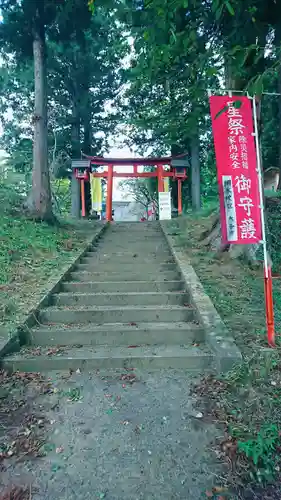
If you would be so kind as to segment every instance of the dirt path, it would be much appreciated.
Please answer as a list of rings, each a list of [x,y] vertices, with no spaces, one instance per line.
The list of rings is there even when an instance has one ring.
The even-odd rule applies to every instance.
[[[2,462],[1,489],[13,485],[26,485],[29,493],[26,498],[34,500],[61,500],[94,499],[127,500],[194,499],[207,498],[205,493],[213,483],[218,484],[219,478],[214,474],[219,468],[211,461],[215,458],[209,450],[218,432],[213,425],[203,422],[195,401],[190,394],[191,383],[195,381],[189,373],[186,377],[183,372],[167,371],[152,372],[116,371],[92,374],[80,373],[52,375],[52,384],[40,383],[36,393],[33,381],[24,384],[17,395],[25,398],[32,393],[34,398],[29,399],[28,408],[22,407],[23,414],[37,415],[36,427],[46,417],[45,442],[40,449],[46,456],[29,460],[21,451]],[[12,419],[3,433],[2,440],[13,439]],[[19,461],[19,455],[24,459]]]

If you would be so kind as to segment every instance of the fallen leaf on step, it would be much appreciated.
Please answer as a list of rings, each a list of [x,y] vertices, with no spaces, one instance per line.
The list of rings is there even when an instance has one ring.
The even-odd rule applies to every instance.
[[[46,354],[49,356],[57,354],[62,353],[62,347],[53,347],[55,348],[50,348],[48,349]]]
[[[133,322],[130,322],[129,325],[132,326],[137,326],[137,323]]]
[[[137,378],[135,373],[125,373],[127,374],[122,374],[120,378],[120,380],[130,382],[128,383],[132,384],[137,381]]]
[[[210,498],[218,500],[226,500],[226,499],[228,496],[229,491],[227,488],[223,487],[213,487],[212,490],[207,490],[205,493],[208,498]]]
[[[227,493],[228,491],[228,489],[224,487],[219,486],[215,486],[214,488],[213,486],[213,492],[217,494],[218,493]]]
[[[135,348],[140,347],[140,345],[129,345],[128,348]]]

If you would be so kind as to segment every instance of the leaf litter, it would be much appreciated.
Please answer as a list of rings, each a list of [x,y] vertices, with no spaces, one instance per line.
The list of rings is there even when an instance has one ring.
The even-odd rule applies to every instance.
[[[38,373],[30,373],[16,372],[10,375],[4,371],[0,371],[0,384],[2,396],[0,399],[0,460],[1,468],[4,469],[6,460],[10,459],[17,460],[42,456],[42,447],[45,442],[45,429],[48,422],[46,418],[42,413],[42,409],[36,400],[40,395],[47,394],[53,394],[53,388],[51,382]]]

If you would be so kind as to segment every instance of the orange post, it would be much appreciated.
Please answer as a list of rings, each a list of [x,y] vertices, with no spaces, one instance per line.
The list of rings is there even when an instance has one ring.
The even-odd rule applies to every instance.
[[[86,211],[85,194],[85,180],[83,179],[82,178],[80,182],[81,184],[81,203],[82,217],[85,217],[86,215]]]
[[[182,213],[182,182],[179,178],[178,180],[178,215],[181,215]]]
[[[106,220],[110,222],[111,220],[112,222],[112,205],[113,185],[113,165],[111,164],[109,165],[108,166],[107,187],[107,192],[106,211]]]
[[[157,168],[158,186],[158,193],[160,192],[164,192],[164,188],[163,173],[163,167],[162,165],[158,165]]]
[[[266,317],[267,333],[268,343],[271,347],[275,347],[275,337],[274,314],[273,296],[272,285],[272,274],[271,269],[269,266],[266,273],[266,268],[264,268],[264,278],[265,300],[265,307]]]

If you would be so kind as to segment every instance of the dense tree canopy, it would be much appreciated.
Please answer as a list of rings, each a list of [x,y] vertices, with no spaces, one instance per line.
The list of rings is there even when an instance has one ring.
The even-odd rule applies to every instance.
[[[264,168],[281,165],[280,143],[281,101],[277,94],[281,88],[280,66],[281,48],[281,13],[277,0],[134,0],[103,1],[55,0],[0,0],[3,18],[0,28],[2,62],[0,75],[1,93],[0,103],[3,129],[0,145],[14,157],[18,169],[30,165],[33,145],[36,150],[36,131],[39,125],[48,119],[48,126],[45,131],[47,158],[34,159],[33,170],[39,165],[41,170],[56,176],[66,175],[70,156],[80,156],[81,152],[97,154],[107,151],[109,137],[123,127],[128,145],[137,149],[140,154],[155,153],[186,153],[190,161],[189,180],[184,190],[185,200],[197,210],[206,196],[215,194],[216,176],[208,102],[208,88],[217,93],[226,90],[255,92],[260,98],[264,92],[273,93],[260,99],[260,109]],[[36,93],[36,79],[34,75],[34,40],[39,37],[43,45],[42,59],[48,84],[45,93],[48,113],[43,121],[39,120],[33,104]]]

